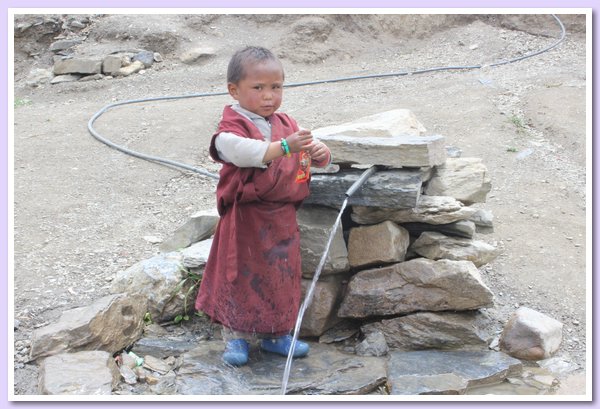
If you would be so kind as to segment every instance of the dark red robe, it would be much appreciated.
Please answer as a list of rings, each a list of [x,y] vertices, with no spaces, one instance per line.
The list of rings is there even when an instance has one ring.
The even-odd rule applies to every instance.
[[[254,139],[264,140],[263,136],[252,122],[227,106],[224,110],[222,119],[211,143],[210,152],[212,157],[223,164],[217,189],[217,206],[220,217],[196,302],[195,307],[223,325],[237,331],[252,333],[271,333],[275,336],[289,333],[295,324],[299,308],[301,293],[301,268],[299,231],[296,218],[296,210],[309,193],[308,183],[295,183],[299,165],[299,154],[273,160],[266,168],[242,168],[221,161],[215,149],[215,137],[223,131]],[[270,118],[273,141],[278,141],[297,131],[298,127],[294,120],[282,113],[275,113]]]

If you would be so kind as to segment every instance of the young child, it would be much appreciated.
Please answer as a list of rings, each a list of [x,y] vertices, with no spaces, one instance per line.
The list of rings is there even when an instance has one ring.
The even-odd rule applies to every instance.
[[[295,212],[309,193],[310,166],[323,167],[330,163],[331,156],[328,148],[324,144],[313,139],[310,131],[300,129],[294,120],[285,114],[276,112],[282,101],[284,74],[282,63],[268,50],[260,47],[247,47],[235,53],[230,61],[227,74],[228,92],[238,103],[224,108],[223,116],[210,145],[211,158],[223,164],[217,188],[217,206],[220,217],[196,302],[195,307],[223,325],[223,336],[226,343],[223,360],[232,365],[244,365],[248,362],[249,341],[260,337],[260,349],[287,357],[291,347],[292,337],[289,332],[294,328],[301,300],[301,269],[299,232]],[[310,348],[306,342],[296,341],[293,357],[306,356]]]

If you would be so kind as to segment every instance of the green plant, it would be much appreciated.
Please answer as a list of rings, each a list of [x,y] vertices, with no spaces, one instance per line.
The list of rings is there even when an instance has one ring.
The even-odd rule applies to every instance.
[[[508,152],[517,152],[518,150],[517,148],[513,147],[507,147],[506,150]]]
[[[31,101],[27,99],[15,98],[14,103],[14,108],[15,108],[27,105],[31,103]]]
[[[146,312],[143,318],[145,325],[149,325],[154,323],[150,312]]]
[[[188,309],[188,300],[189,298],[199,286],[202,278],[202,276],[196,273],[191,272],[181,266],[181,270],[188,275],[182,280],[178,284],[173,293],[173,297],[179,292],[183,290],[187,284],[192,284],[185,290],[184,297],[184,303],[183,314],[177,315],[174,319],[174,323],[179,323],[182,321],[188,321],[190,318],[187,313]]]
[[[512,124],[516,127],[518,133],[523,133],[527,130],[525,123],[522,118],[521,118],[516,115],[512,115],[509,119]]]

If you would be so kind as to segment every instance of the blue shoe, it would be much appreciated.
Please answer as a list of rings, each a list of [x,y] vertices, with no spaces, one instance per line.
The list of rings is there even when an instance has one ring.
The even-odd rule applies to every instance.
[[[291,335],[286,335],[281,337],[273,339],[266,339],[262,340],[260,346],[263,350],[281,355],[287,357],[291,348],[291,344],[293,339]],[[307,355],[310,349],[308,344],[297,339],[293,355],[294,358],[298,358],[303,357]]]
[[[249,346],[247,341],[243,339],[235,339],[227,342],[225,350],[222,357],[223,361],[231,365],[236,366],[240,366],[245,365],[248,361],[248,356]]]

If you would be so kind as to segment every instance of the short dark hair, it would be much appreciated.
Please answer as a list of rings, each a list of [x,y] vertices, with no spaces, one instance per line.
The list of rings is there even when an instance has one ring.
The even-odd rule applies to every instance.
[[[245,71],[245,65],[249,63],[254,63],[266,61],[276,61],[281,65],[281,63],[271,51],[263,47],[253,46],[249,46],[235,52],[232,57],[229,63],[227,73],[227,82],[230,83],[236,84],[244,78],[246,74]],[[282,70],[283,74],[283,66],[281,66]]]

